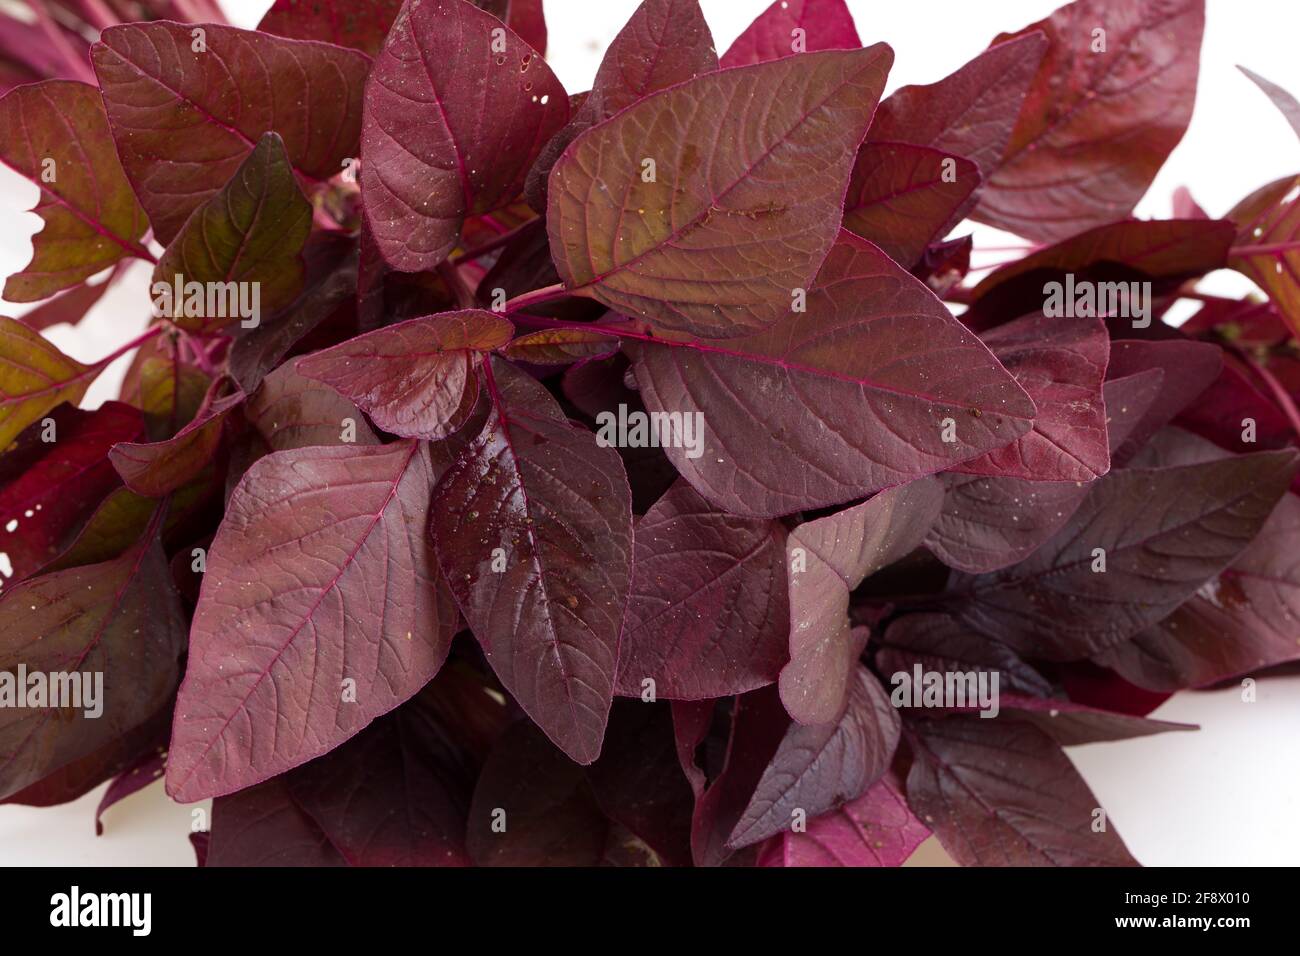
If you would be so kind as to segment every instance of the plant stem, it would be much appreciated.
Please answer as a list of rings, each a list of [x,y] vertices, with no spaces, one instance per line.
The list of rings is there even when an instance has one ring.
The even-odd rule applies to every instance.
[[[570,294],[562,282],[521,294],[507,301],[504,307],[507,315],[521,309],[557,299]]]
[[[1229,256],[1278,255],[1293,251],[1300,251],[1300,240],[1292,240],[1286,242],[1270,244],[1234,246],[1229,249]]]
[[[165,326],[159,323],[152,326],[139,336],[119,348],[105,357],[93,363],[89,367],[96,370],[101,370],[119,357],[151,340],[164,331]]]

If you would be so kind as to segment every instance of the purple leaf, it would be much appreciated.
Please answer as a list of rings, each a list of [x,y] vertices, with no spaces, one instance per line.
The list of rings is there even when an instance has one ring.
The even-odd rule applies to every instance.
[[[758,784],[751,799],[727,843],[738,848],[764,840],[790,828],[799,815],[806,821],[860,796],[886,772],[898,743],[901,726],[897,711],[891,706],[888,693],[874,676],[860,665],[851,679],[844,712],[835,722],[814,726],[791,725]]]
[[[917,819],[908,806],[899,783],[887,774],[858,799],[810,821],[806,833],[783,833],[764,846],[758,861],[759,866],[806,867],[899,867],[930,834],[929,829]]]
[[[567,755],[582,765],[593,762],[599,753],[613,693],[616,661],[632,567],[632,529],[630,493],[622,463],[614,449],[600,447],[591,433],[568,422],[554,399],[531,377],[495,357],[483,368],[490,411],[486,425],[445,473],[436,490],[431,527],[442,570],[463,613],[497,676],[526,712]]]
[[[545,209],[549,174],[562,153],[579,134],[648,95],[718,68],[718,59],[711,34],[697,0],[644,0],[607,49],[590,92],[567,126],[549,140],[528,175],[526,194],[530,204],[539,211]]]
[[[619,695],[640,698],[646,691],[646,680],[657,698],[676,700],[712,699],[742,693],[775,681],[787,655],[789,611],[785,569],[785,528],[777,521],[732,516],[713,508],[680,479],[636,524],[633,574],[616,686]]]
[[[161,746],[143,756],[114,779],[105,791],[96,809],[95,818],[96,835],[102,836],[104,831],[102,819],[104,813],[115,804],[149,786],[163,776],[165,761],[165,751]]]
[[[996,43],[1041,30],[1051,43],[1027,94],[1005,155],[996,171],[988,170],[974,219],[1037,241],[1052,241],[1128,216],[1184,133],[1190,120],[1199,70],[1199,54],[1205,18],[1203,0],[1153,0],[1140,4],[1117,4],[1107,0],[1077,0],[1015,34],[998,36]]]
[[[694,459],[682,447],[665,449],[676,468],[707,500],[735,514],[770,516],[845,502],[935,472],[1011,442],[1030,429],[1034,403],[990,352],[921,285],[871,244],[844,231],[807,294],[807,314],[792,314],[768,332],[717,342],[676,337],[625,343],[644,402],[650,410],[702,414],[703,451]]]
[[[60,405],[51,416],[56,441],[41,440],[47,429],[39,422],[25,430],[0,458],[0,549],[9,557],[9,585],[23,579],[55,558],[74,536],[101,501],[119,482],[106,456],[114,443],[141,438],[144,420],[138,410],[118,402],[107,402],[94,412],[85,412],[70,405]]]
[[[1087,498],[1055,538],[1014,567],[980,576],[955,575],[951,587],[964,598],[960,612],[966,623],[1022,652],[1054,661],[1085,658],[1132,636],[1165,617],[1236,559],[1260,530],[1300,465],[1293,452],[1263,452],[1219,461],[1150,470],[1117,470],[1094,483]],[[1077,610],[1086,603],[1088,613]]]
[[[1110,466],[1102,385],[1109,354],[1109,337],[1101,319],[1079,319],[1067,322],[1040,314],[1027,316],[986,333],[982,340],[1029,394],[1037,410],[1032,429],[1009,446],[956,466],[953,470],[963,473],[1047,481],[1086,482],[1106,473]]]
[[[547,50],[547,26],[544,16],[543,0],[473,0],[474,4],[508,25],[525,42],[540,54],[545,54]]]
[[[1029,724],[961,716],[910,722],[907,736],[914,758],[907,781],[908,803],[961,866],[1131,866],[1136,864],[1108,819],[1100,832],[1093,828],[1099,803],[1057,743]]]
[[[361,126],[361,98],[371,59],[359,52],[318,42],[294,40],[212,24],[203,25],[203,50],[199,52],[191,25],[162,21],[111,26],[103,32],[91,55],[122,164],[160,243],[171,244],[192,212],[229,182],[265,132],[279,132],[294,170],[308,182],[326,180],[343,170],[343,159],[356,157]]]
[[[312,208],[299,190],[281,136],[271,131],[261,137],[230,180],[196,208],[154,267],[152,292],[156,295],[164,288],[169,290],[161,313],[187,329],[210,331],[239,320],[260,324],[262,308],[269,314],[290,304],[302,290],[305,271],[301,253],[312,227]],[[229,302],[218,303],[217,315],[207,314],[212,300],[203,302],[196,314],[188,292],[176,294],[194,281],[210,289],[212,284],[236,283],[244,289],[257,289],[256,298],[240,290],[238,304],[254,306],[247,314],[230,314]]]
[[[791,316],[793,296],[810,283],[836,239],[852,165],[892,62],[892,50],[880,43],[866,50],[822,53],[704,75],[648,97],[578,137],[555,166],[550,181],[547,222],[556,268],[570,291],[591,296],[614,310],[649,319],[656,328],[724,338],[764,328]]]
[[[254,464],[236,489],[208,555],[204,586],[192,624],[189,663],[178,701],[167,775],[168,793],[182,803],[228,793],[259,782],[329,751],[417,692],[436,673],[446,655],[454,624],[454,610],[441,587],[424,531],[436,475],[421,444],[410,440],[379,447],[319,447],[273,453]]]
[[[345,859],[318,824],[294,801],[286,777],[277,777],[268,781],[213,800],[212,827],[202,865],[214,867],[321,867],[346,866]]]
[[[945,79],[930,85],[901,87],[882,102],[867,138],[869,142],[894,141],[910,143],[962,156],[976,164],[985,180],[999,167],[1029,86],[1049,45],[1042,33],[1026,31],[1026,35],[994,45]]]
[[[324,445],[344,444],[349,420],[353,425],[355,445],[378,445],[379,440],[356,407],[332,389],[307,379],[297,373],[292,365],[285,365],[266,376],[258,390],[245,405],[245,415],[273,451]]]
[[[609,825],[595,800],[583,769],[570,761],[532,724],[521,720],[504,735],[488,760],[474,790],[469,817],[467,843],[471,859],[478,866],[595,866],[601,859]]]
[[[1284,116],[1295,132],[1300,136],[1300,103],[1286,90],[1248,69],[1238,65],[1238,69],[1264,92]]]
[[[979,168],[968,160],[925,147],[895,142],[873,142],[864,144],[857,156],[846,200],[844,227],[857,235],[870,240],[900,264],[910,269],[919,262],[927,246],[953,226],[980,179]]]
[[[939,512],[943,490],[934,479],[924,479],[884,491],[863,504],[801,525],[791,532],[787,545],[791,613],[789,632],[790,661],[780,675],[780,696],[788,712],[802,724],[825,724],[837,719],[843,707],[854,661],[861,652],[864,640],[850,633],[848,611],[850,594],[866,577],[903,557],[920,544]]]
[[[415,272],[432,269],[455,248],[465,218],[508,205],[522,190],[527,173],[543,144],[568,120],[568,100],[563,88],[539,54],[492,16],[464,0],[427,0],[404,6],[375,65],[366,89],[362,149],[362,191],[366,220],[384,260],[398,271]],[[505,31],[500,45],[496,43],[494,31]]]
[[[891,622],[880,639],[874,642],[876,670],[889,678],[885,682],[897,686],[893,678],[899,674],[912,675],[918,663],[924,672],[957,673],[985,671],[999,673],[999,690],[1031,697],[1048,697],[1054,692],[1046,679],[1009,648],[993,639],[981,636],[947,614],[919,613],[905,615]]]
[[[1300,497],[1284,495],[1261,532],[1232,564],[1163,621],[1103,653],[1096,659],[1139,686],[1161,691],[1204,686],[1300,658],[1296,621],[1300,616],[1300,567],[1295,546],[1300,529]]]
[[[350,0],[276,0],[258,24],[258,31],[294,39],[321,41],[357,49],[372,56],[378,53],[403,0],[369,0],[360,4]]]
[[[852,16],[844,0],[775,0],[733,43],[720,60],[724,69],[779,59],[797,53],[825,50],[858,49],[861,44]]]
[[[488,311],[467,310],[417,318],[371,332],[298,360],[296,366],[300,375],[325,383],[366,412],[381,429],[400,436],[440,440],[457,431],[470,417],[479,393],[476,365],[480,360],[479,354],[508,344],[514,327],[505,319]]]
[[[3,297],[12,302],[35,302],[77,285],[126,257],[152,258],[139,242],[149,225],[119,161],[99,93],[93,86],[73,81],[51,80],[14,89],[0,99],[0,161],[41,188],[40,201],[34,210],[44,221],[44,228],[33,237],[33,258],[26,268],[6,281]]]
[[[0,618],[7,622],[0,639],[0,671],[10,675],[10,702],[0,709],[0,797],[10,795],[80,759],[85,758],[146,723],[174,694],[185,637],[182,610],[157,536],[163,513],[159,510],[141,541],[124,555],[104,563],[68,569],[36,577],[6,590],[0,600]],[[81,692],[73,696],[74,706],[47,707],[50,680],[54,674],[80,675]],[[31,697],[37,686],[44,688],[39,699]]]
[[[1156,720],[1129,714],[1109,711],[1062,699],[1048,699],[1002,694],[1000,718],[1017,720],[1036,727],[1062,746],[1073,746],[1091,743],[1130,739],[1173,731],[1196,731],[1197,725]]]
[[[1161,389],[1152,405],[1132,429],[1126,441],[1112,450],[1115,464],[1124,465],[1148,439],[1204,393],[1219,376],[1224,366],[1222,349],[1210,344],[1173,339],[1155,341],[1149,340],[1117,340],[1112,341],[1107,379],[1113,381],[1152,369],[1160,369],[1164,375]]]
[[[199,475],[215,456],[220,446],[226,418],[232,410],[242,404],[245,398],[242,392],[237,392],[214,400],[209,397],[194,418],[172,438],[156,443],[123,442],[114,446],[107,457],[131,491],[149,497],[162,497],[178,489]]]

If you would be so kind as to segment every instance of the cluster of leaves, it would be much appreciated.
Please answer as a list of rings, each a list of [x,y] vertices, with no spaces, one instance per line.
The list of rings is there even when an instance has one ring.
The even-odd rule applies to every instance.
[[[1263,187],[1217,220],[1180,192],[1174,220],[1138,222],[1129,215],[1190,121],[1204,21],[1202,0],[1080,0],[993,45],[947,78],[881,97],[893,52],[882,42],[864,48],[843,0],[778,0],[720,57],[695,0],[645,0],[608,50],[591,91],[569,96],[547,66],[541,0],[277,0],[257,31],[181,22],[198,4],[32,0],[36,20],[0,26],[7,84],[0,106],[0,159],[41,188],[32,264],[5,284],[6,299],[41,304],[0,326],[0,525],[12,573],[0,593],[0,668],[103,673],[105,715],[0,709],[0,799],[39,806],[69,800],[111,778],[105,806],[163,774],[175,800],[217,799],[199,857],[215,864],[899,865],[932,830],[959,863],[1133,863],[1061,747],[1184,728],[1145,717],[1172,690],[1208,685],[1299,658],[1300,216],[1297,176]],[[155,281],[256,284],[264,313],[255,325],[172,304],[136,339],[92,365],[62,355],[38,331],[79,318],[134,259],[153,264]],[[932,672],[997,671],[1001,713],[894,706],[890,676],[919,667]],[[1149,282],[1154,323],[1113,315],[1059,319],[1043,313],[1045,284]],[[597,439],[596,421],[618,409],[701,420],[701,447],[625,447]],[[1017,233],[1034,245],[1026,255],[968,283],[971,237],[946,238],[967,218]],[[1248,274],[1267,297],[1228,301],[1195,291],[1198,278],[1221,267]],[[76,407],[98,372],[134,351],[119,401]],[[1204,303],[1181,330],[1159,320],[1180,297]],[[1294,124],[1300,105],[1260,79]]]

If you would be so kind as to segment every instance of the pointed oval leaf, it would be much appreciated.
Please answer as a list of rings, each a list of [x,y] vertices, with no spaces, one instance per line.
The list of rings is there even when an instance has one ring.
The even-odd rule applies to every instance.
[[[989,171],[973,219],[1037,241],[1049,242],[1128,216],[1184,133],[1192,114],[1205,19],[1204,0],[1164,0],[1118,5],[1108,0],[1076,0],[1013,36],[1042,31],[1051,44],[1031,84],[1005,154],[996,171]]]
[[[806,833],[785,833],[775,838],[763,848],[758,861],[759,866],[805,867],[899,867],[931,833],[908,806],[900,784],[889,774],[875,784],[859,798],[831,812],[809,821]]]
[[[1031,397],[1037,410],[1032,429],[1008,446],[954,467],[956,472],[1043,481],[1088,482],[1110,470],[1105,408],[1102,389],[1109,353],[1110,340],[1103,320],[1086,318],[1067,321],[1038,314],[1007,323],[985,334],[982,339]]]
[[[661,337],[645,342],[625,342],[645,404],[652,411],[702,415],[703,451],[697,458],[691,449],[671,447],[664,450],[682,475],[709,501],[737,515],[772,516],[848,501],[948,467],[1011,442],[1030,429],[1034,403],[983,344],[945,309],[932,293],[870,243],[843,232],[807,294],[806,313],[792,315],[768,332],[718,342]]]
[[[139,242],[149,225],[132,190],[116,153],[99,91],[87,84],[63,80],[51,80],[14,89],[0,99],[0,160],[41,188],[41,198],[34,210],[46,223],[33,238],[33,258],[24,271],[8,278],[3,297],[12,302],[36,301],[77,285],[127,256],[150,258]]]
[[[619,658],[617,693],[631,697],[642,697],[649,679],[656,698],[672,700],[710,699],[743,693],[774,681],[785,661],[790,616],[785,573],[785,529],[778,521],[735,517],[714,509],[686,483],[679,480],[636,524],[632,585],[628,600],[627,621]]]
[[[1154,469],[1117,470],[1094,483],[1087,498],[1055,538],[1018,565],[982,576],[955,575],[951,587],[963,597],[959,616],[977,630],[1029,655],[1050,660],[1078,660],[1129,638],[1167,616],[1236,559],[1258,533],[1300,466],[1300,460],[1293,451],[1265,452],[1183,466]],[[1077,612],[1083,601],[1090,609],[1085,615]]]
[[[1281,87],[1248,69],[1239,65],[1238,69],[1264,92],[1284,116],[1295,132],[1300,136],[1300,102],[1291,94]]]
[[[185,640],[183,613],[157,534],[162,516],[159,512],[143,540],[128,552],[108,562],[56,572],[31,579],[5,591],[0,601],[0,615],[6,623],[0,641],[0,667],[8,703],[0,709],[0,796],[7,796],[103,747],[141,725],[161,709],[175,691]],[[48,693],[50,680],[59,674],[78,675],[81,707],[53,708],[32,699],[34,685],[29,677],[23,684],[27,706],[14,706],[16,682],[19,674],[42,675]]]
[[[723,338],[766,327],[791,314],[794,290],[807,288],[836,238],[851,168],[892,61],[892,50],[881,43],[866,50],[822,53],[704,75],[644,99],[578,137],[555,166],[550,181],[547,222],[556,268],[567,286],[623,313],[649,318],[655,327]]]
[[[981,178],[977,166],[968,160],[925,147],[895,142],[865,143],[858,154],[846,199],[844,228],[871,241],[907,269],[916,265],[930,242],[943,236],[957,221]]]
[[[204,24],[201,51],[189,24],[160,21],[110,26],[90,51],[121,161],[160,242],[171,244],[192,212],[226,185],[263,135],[272,130],[282,135],[292,167],[309,182],[328,179],[341,171],[343,160],[357,155],[361,123],[362,92],[371,61],[365,54],[330,44],[295,40],[220,25]]]
[[[718,68],[718,59],[711,34],[697,0],[644,0],[608,47],[589,94],[566,126],[548,141],[529,173],[525,194],[534,209],[545,210],[549,174],[563,152],[580,133],[648,95]]]
[[[802,52],[842,49],[857,49],[862,45],[851,14],[844,0],[776,0],[759,15],[733,43],[723,56],[721,62],[722,68],[730,68],[778,59]]]
[[[976,164],[985,179],[997,169],[1019,115],[1024,98],[1049,45],[1046,36],[1036,31],[1026,31],[1025,35],[990,47],[953,74],[931,85],[901,87],[882,102],[867,138],[869,142],[896,141],[916,144],[963,156]]]
[[[780,674],[780,696],[787,711],[802,724],[825,724],[835,720],[842,710],[853,665],[862,648],[866,635],[850,633],[848,613],[850,592],[869,575],[898,560],[918,546],[937,517],[942,501],[942,489],[937,480],[927,478],[881,492],[866,503],[799,526],[791,532],[787,545],[791,615],[789,635],[790,661]]]
[[[367,85],[362,143],[362,193],[366,220],[384,260],[396,270],[414,272],[432,269],[455,248],[465,218],[506,205],[521,193],[527,173],[543,144],[568,121],[568,100],[564,89],[538,53],[496,19],[465,0],[428,0],[406,6],[395,22]],[[496,43],[494,31],[505,30],[501,44]]]
[[[206,403],[193,420],[174,436],[161,442],[149,443],[123,442],[113,447],[108,457],[126,485],[136,493],[150,497],[161,497],[178,489],[196,477],[215,456],[220,445],[225,420],[229,413],[243,402],[245,397],[241,391]]]
[[[457,431],[469,418],[478,396],[477,354],[507,345],[514,330],[510,322],[497,314],[481,310],[464,310],[414,319],[371,332],[297,360],[297,373],[330,386],[370,415],[380,429],[401,436],[439,440]]]
[[[187,329],[214,330],[237,320],[247,329],[259,326],[263,309],[268,314],[290,304],[302,290],[304,279],[303,248],[312,227],[312,207],[300,192],[281,137],[274,132],[263,135],[229,182],[197,208],[156,264],[153,274],[155,301],[162,290],[169,292],[162,313]],[[206,290],[197,311],[188,293],[182,298],[176,294],[191,282],[237,289],[239,306],[251,305],[247,312],[231,308],[233,296],[228,294],[215,304]]]
[[[886,772],[897,748],[901,727],[900,717],[876,677],[859,665],[850,683],[844,712],[834,723],[812,726],[792,724],[760,779],[751,799],[727,842],[737,848],[764,840],[790,827],[799,809],[810,819],[860,796]]]
[[[598,757],[613,693],[616,661],[632,567],[632,521],[630,491],[621,460],[614,449],[599,446],[591,433],[568,422],[554,399],[534,379],[500,359],[491,358],[485,385],[491,409],[486,425],[449,468],[436,489],[431,527],[441,567],[462,611],[494,671],[523,709],[571,759],[586,765]]]
[[[64,354],[35,331],[8,317],[0,316],[0,451],[6,450],[24,429],[64,401],[76,405],[100,368],[82,364]]]
[[[960,865],[1079,866],[1136,866],[1112,824],[1099,831],[1092,826],[1098,801],[1058,744],[1033,726],[1017,722],[962,716],[921,720],[909,725],[908,740],[915,756],[907,780],[908,804],[935,832],[944,847]],[[997,770],[1014,766],[1012,775]]]
[[[207,571],[192,626],[188,666],[178,699],[167,774],[167,792],[182,803],[226,793],[257,783],[325,753],[416,693],[438,670],[448,651],[455,614],[440,584],[424,531],[435,474],[423,445],[409,440],[378,447],[319,447],[273,453],[254,464],[237,487],[207,557]]]
[[[359,445],[378,445],[379,440],[356,406],[330,388],[300,376],[291,365],[284,365],[265,377],[260,387],[245,406],[245,415],[274,452],[313,446],[344,444],[348,439],[350,422],[352,442]]]
[[[257,31],[295,39],[321,41],[357,49],[373,56],[378,53],[404,0],[368,0],[364,3],[357,3],[352,0],[275,0],[257,26]]]
[[[590,359],[607,357],[618,349],[619,341],[606,333],[568,328],[533,332],[514,339],[504,350],[505,356],[513,360],[545,365],[569,364]]]

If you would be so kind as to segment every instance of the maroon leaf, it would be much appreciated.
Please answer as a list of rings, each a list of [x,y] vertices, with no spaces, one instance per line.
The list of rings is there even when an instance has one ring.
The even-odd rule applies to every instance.
[[[1068,700],[1038,698],[1004,694],[1001,698],[1001,718],[1018,720],[1036,727],[1063,747],[1091,743],[1130,739],[1173,731],[1196,731],[1197,725],[1156,720],[1129,714],[1109,711]]]
[[[940,476],[945,491],[942,511],[926,538],[925,546],[950,567],[973,573],[992,571],[1020,562],[1052,537],[1076,510],[1089,492],[1089,483],[1030,480],[947,473]],[[1164,373],[1157,367],[1130,376],[1105,382],[1102,389],[1106,414],[1108,445],[1113,458],[1118,448],[1129,448],[1129,437],[1158,401]]]
[[[664,705],[656,706],[640,702],[619,701],[612,708],[605,749],[600,759],[588,769],[588,778],[597,801],[604,813],[636,835],[668,865],[687,866],[691,861],[689,838],[694,799],[691,788],[680,772],[670,707]]]
[[[472,0],[474,4],[508,25],[525,42],[540,54],[545,54],[547,49],[547,27],[544,16],[543,0]]]
[[[1203,686],[1300,658],[1296,621],[1300,614],[1300,564],[1294,544],[1300,531],[1300,497],[1284,495],[1261,532],[1232,564],[1162,622],[1101,654],[1097,660],[1137,685],[1161,692]]]
[[[158,535],[162,514],[159,510],[142,540],[126,554],[104,563],[59,571],[30,579],[6,591],[0,599],[0,618],[7,623],[0,637],[0,672],[9,674],[8,702],[0,711],[0,797],[10,795],[80,759],[85,758],[146,723],[173,695],[186,636],[179,599],[172,585]],[[49,683],[59,675],[78,675],[70,706],[48,706]]]
[[[230,180],[195,210],[154,267],[152,293],[168,290],[159,312],[187,329],[213,330],[239,319],[246,328],[259,325],[263,308],[268,314],[289,305],[302,290],[305,270],[301,252],[311,230],[312,208],[298,188],[281,136],[272,132],[263,135]],[[211,293],[196,311],[186,288],[191,282],[202,283],[209,291],[215,283],[238,290],[238,305],[251,305],[247,313],[236,314],[229,308],[231,295],[210,315]]]
[[[207,569],[191,632],[189,663],[178,701],[167,776],[169,794],[182,803],[239,790],[323,754],[413,695],[436,673],[446,655],[453,628],[453,610],[440,587],[424,531],[435,473],[423,446],[410,440],[379,447],[319,447],[273,453],[254,464],[235,491],[207,559]]]
[[[115,804],[152,784],[163,776],[165,761],[165,752],[162,747],[158,747],[140,758],[113,780],[105,791],[96,809],[95,818],[96,835],[102,836],[104,831],[102,819],[104,813]]]
[[[370,725],[338,749],[287,774],[283,779],[295,803],[328,837],[330,844],[350,866],[464,866],[470,863],[465,847],[465,830],[475,768],[458,753],[429,698],[439,692],[436,680],[425,692]]]
[[[161,442],[151,443],[124,442],[114,446],[107,457],[131,491],[149,497],[161,497],[181,487],[199,475],[218,451],[226,418],[231,411],[244,402],[243,392],[237,392],[215,400],[209,397],[194,418],[173,437]]]
[[[9,557],[11,581],[21,580],[56,557],[101,501],[119,482],[106,456],[113,444],[142,437],[144,419],[135,408],[116,402],[107,402],[94,412],[85,412],[65,403],[52,412],[52,432],[39,422],[26,429],[0,459],[0,549]],[[48,435],[56,439],[47,443],[43,437]]]
[[[1085,658],[1132,636],[1165,617],[1236,559],[1260,530],[1300,465],[1293,452],[1263,452],[1219,461],[1149,470],[1117,470],[1094,483],[1088,497],[1054,539],[1016,566],[981,576],[955,575],[951,586],[966,598],[959,613],[968,624],[1026,654],[1055,661]],[[1085,601],[1089,612],[1078,613]]]
[[[19,319],[23,324],[36,331],[42,331],[59,324],[77,325],[124,272],[123,263],[119,262],[104,280],[96,284],[84,283],[56,296],[23,314]]]
[[[1005,320],[1006,316],[1059,308],[1056,315],[1072,318],[1078,316],[1120,317],[1134,328],[1146,328],[1152,320],[1151,312],[1138,316],[1138,307],[1151,308],[1150,298],[1170,292],[1185,281],[1225,266],[1234,232],[1227,221],[1198,219],[1178,221],[1127,221],[1101,226],[1037,251],[991,273],[971,292],[976,302],[962,320],[972,328],[983,329]],[[1117,284],[1150,280],[1152,284],[1147,301],[1131,296],[1132,287]]]
[[[164,21],[110,26],[92,48],[92,58],[122,164],[159,241],[170,245],[191,213],[229,181],[265,132],[279,132],[295,171],[310,182],[328,179],[343,170],[343,159],[357,156],[363,86],[371,62],[364,54],[329,44],[294,40],[212,24],[204,26],[202,53],[189,25]]]
[[[930,834],[929,829],[912,813],[902,793],[902,787],[888,774],[876,783],[857,799],[810,821],[806,833],[787,832],[775,837],[762,849],[758,862],[760,866],[806,867],[899,867]]]
[[[789,611],[785,569],[785,528],[777,521],[734,517],[711,507],[686,482],[678,481],[636,525],[633,574],[616,684],[619,695],[641,697],[649,690],[655,697],[676,700],[710,699],[738,694],[775,681],[787,655]]]
[[[541,365],[568,364],[589,359],[606,357],[618,350],[619,340],[603,333],[570,328],[534,332],[516,338],[505,348],[504,353],[509,359]]]
[[[521,192],[528,171],[542,146],[568,119],[568,100],[563,88],[538,53],[496,19],[465,0],[426,0],[405,6],[378,57],[366,90],[362,148],[362,193],[366,219],[380,253],[391,267],[408,273],[432,269],[456,246],[464,219],[508,204]],[[499,45],[494,41],[494,30],[506,30]]]
[[[403,0],[371,0],[360,4],[347,0],[276,0],[257,26],[258,31],[295,39],[323,41],[360,50],[372,56],[378,53]]]
[[[850,633],[848,610],[850,594],[867,576],[901,558],[920,544],[939,512],[943,492],[937,481],[926,479],[884,491],[863,504],[799,526],[790,535],[787,545],[791,613],[789,631],[790,661],[780,675],[780,697],[790,715],[803,724],[825,724],[837,719],[843,707],[854,661],[861,652],[864,641]]]
[[[332,389],[302,377],[288,364],[266,376],[258,390],[244,407],[245,415],[273,451],[279,451],[321,445],[345,444],[350,434],[357,445],[378,445],[379,440],[356,407]]]
[[[807,294],[807,313],[792,315],[770,331],[717,343],[676,337],[625,343],[645,405],[652,411],[702,414],[703,454],[692,459],[682,447],[665,449],[676,468],[709,501],[733,513],[767,517],[844,502],[929,474],[1006,444],[1028,431],[1035,411],[1031,400],[991,353],[920,284],[867,241],[843,232]]]
[[[608,47],[589,94],[566,127],[549,140],[528,175],[526,194],[531,205],[540,211],[545,209],[548,176],[562,153],[579,134],[648,95],[718,68],[718,59],[711,34],[697,0],[644,0]]]
[[[1132,429],[1126,441],[1111,450],[1115,464],[1124,465],[1148,439],[1205,392],[1218,377],[1224,365],[1222,349],[1212,345],[1175,339],[1154,341],[1148,340],[1112,340],[1107,379],[1113,381],[1153,369],[1160,369],[1163,373],[1162,387],[1149,409]]]
[[[900,264],[911,269],[920,260],[927,246],[934,240],[942,237],[955,222],[980,179],[978,167],[968,160],[925,147],[893,142],[872,142],[863,145],[858,154],[846,199],[844,227],[876,244]]]
[[[844,0],[775,0],[734,42],[721,59],[721,67],[730,68],[778,59],[797,53],[825,50],[858,49],[861,44],[852,16]]]
[[[1077,0],[1014,35],[1001,35],[994,43],[1040,30],[1051,43],[1027,94],[1004,158],[996,171],[985,169],[986,181],[973,218],[1037,241],[1052,241],[1128,216],[1187,127],[1195,94],[1204,21],[1204,0],[1155,0],[1141,4],[1116,4],[1106,0]]]
[[[597,804],[582,768],[568,760],[534,725],[522,720],[506,733],[489,758],[475,788],[469,816],[467,844],[470,856],[476,866],[593,866],[601,860],[608,824]]]
[[[553,257],[565,286],[626,314],[649,318],[656,328],[725,337],[765,328],[790,315],[796,290],[807,288],[835,240],[854,156],[871,118],[892,59],[892,50],[881,43],[866,50],[822,53],[704,75],[648,97],[575,139],[551,174],[547,219]]]
[[[1237,68],[1263,91],[1285,117],[1295,132],[1300,136],[1300,103],[1289,93],[1284,89],[1241,65]]]
[[[933,831],[959,865],[1127,866],[1136,864],[1110,822],[1096,814],[1103,809],[1057,743],[1029,724],[964,716],[914,722],[907,728],[914,758],[907,781],[908,803]],[[1094,820],[1104,819],[1105,829],[1094,830]],[[1010,774],[998,768],[1015,768]]]
[[[502,684],[555,743],[577,763],[590,764],[599,754],[614,687],[616,661],[632,567],[632,533],[630,493],[621,460],[613,449],[600,447],[591,433],[568,422],[554,399],[534,379],[495,357],[483,368],[490,411],[485,427],[447,471],[436,489],[431,528],[442,570],[465,617]]]
[[[149,226],[119,162],[101,100],[95,87],[74,81],[53,80],[14,89],[0,99],[0,161],[41,188],[40,201],[34,210],[44,221],[44,228],[33,237],[33,259],[23,271],[8,278],[3,297],[12,302],[33,302],[73,287],[128,256],[148,259],[152,257],[138,242]]]
[[[296,367],[300,375],[325,383],[367,412],[381,429],[400,436],[440,440],[457,431],[469,418],[478,397],[477,353],[493,350],[508,343],[514,328],[503,317],[481,310],[467,310],[417,318],[371,332],[298,360]]]
[[[792,724],[759,781],[749,803],[727,842],[737,848],[759,842],[790,828],[798,819],[808,820],[860,796],[886,772],[897,748],[901,726],[897,711],[891,706],[888,693],[871,673],[859,666],[850,682],[844,713],[834,723],[811,726]]]
[[[279,777],[213,800],[212,828],[202,865],[214,867],[326,867],[347,865],[344,857],[331,843],[328,836],[292,797],[287,778]]]
[[[1037,410],[1032,429],[1010,445],[954,467],[955,472],[1048,481],[1086,482],[1106,473],[1110,466],[1102,385],[1109,354],[1109,337],[1101,319],[1079,319],[1067,322],[1041,314],[1028,316],[985,333],[983,340],[1031,397]]]
[[[1025,35],[994,45],[951,75],[932,85],[902,87],[882,102],[868,135],[869,142],[900,141],[959,155],[975,163],[986,180],[998,168],[1032,80],[1049,45],[1042,33],[1026,31]]]
[[[920,613],[905,615],[891,622],[883,635],[872,646],[876,648],[875,659],[878,672],[891,678],[885,682],[898,686],[892,678],[899,674],[912,675],[918,663],[924,672],[957,673],[986,671],[999,673],[999,690],[1029,697],[1048,697],[1054,692],[1046,679],[1005,645],[978,634],[947,614]]]

